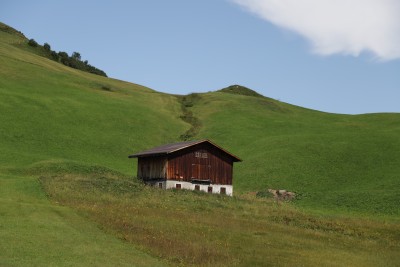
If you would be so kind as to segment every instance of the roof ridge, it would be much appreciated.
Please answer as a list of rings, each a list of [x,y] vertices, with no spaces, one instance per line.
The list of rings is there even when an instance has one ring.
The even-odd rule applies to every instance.
[[[214,143],[208,139],[204,139],[200,140],[186,141],[180,142],[167,144],[159,146],[131,155],[127,156],[130,158],[140,157],[153,156],[167,155],[195,145],[207,142],[230,156],[238,161],[242,161],[241,159],[222,148]]]

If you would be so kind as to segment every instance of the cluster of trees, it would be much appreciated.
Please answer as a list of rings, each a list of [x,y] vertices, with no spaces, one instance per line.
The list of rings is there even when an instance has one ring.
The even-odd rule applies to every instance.
[[[62,51],[58,52],[51,50],[51,46],[47,43],[44,43],[43,47],[42,47],[44,52],[43,55],[55,61],[63,64],[70,67],[98,75],[102,76],[107,77],[105,72],[89,64],[87,60],[82,61],[81,56],[79,52],[73,52],[71,56],[68,55],[68,53]],[[28,41],[28,45],[35,47],[41,47],[33,38]]]

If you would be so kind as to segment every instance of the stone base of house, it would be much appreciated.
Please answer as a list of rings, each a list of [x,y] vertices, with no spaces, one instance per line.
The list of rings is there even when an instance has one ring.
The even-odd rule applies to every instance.
[[[233,186],[231,185],[211,184],[207,184],[191,182],[172,180],[146,180],[145,183],[152,186],[164,189],[178,189],[195,190],[202,191],[210,193],[219,194],[224,194],[230,196],[234,195],[233,194]]]

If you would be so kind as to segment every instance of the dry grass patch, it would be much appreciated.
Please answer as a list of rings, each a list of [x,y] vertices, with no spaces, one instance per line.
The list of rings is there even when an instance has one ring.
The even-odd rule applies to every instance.
[[[290,266],[299,265],[315,266],[319,265],[334,266],[367,266],[387,264],[392,265],[400,261],[400,226],[395,222],[387,222],[369,219],[332,217],[312,215],[300,211],[285,203],[278,205],[272,200],[258,199],[254,197],[236,198],[184,191],[165,191],[147,187],[128,177],[115,178],[115,173],[109,175],[103,171],[101,174],[81,174],[47,175],[41,176],[40,180],[45,190],[53,200],[81,211],[101,226],[105,231],[110,232],[151,254],[166,259],[173,265],[198,265],[202,266],[221,265],[239,265],[243,266],[258,265]]]

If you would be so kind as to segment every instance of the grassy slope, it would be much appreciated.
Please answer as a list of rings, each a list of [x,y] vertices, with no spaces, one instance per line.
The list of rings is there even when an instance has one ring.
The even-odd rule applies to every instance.
[[[279,205],[264,199],[230,197],[200,193],[170,190],[166,191],[147,187],[129,179],[104,171],[98,172],[54,172],[53,168],[40,169],[42,175],[40,179],[49,195],[63,205],[67,205],[87,214],[95,221],[122,239],[140,245],[145,249],[157,256],[166,259],[174,265],[229,266],[394,266],[400,261],[399,244],[400,225],[395,222],[354,218],[343,218],[336,216],[316,216],[301,212],[285,204]]]
[[[1,219],[0,226],[0,266],[7,266],[161,266],[166,264],[138,250],[133,246],[123,242],[114,236],[101,231],[95,223],[89,221],[71,209],[50,203],[46,196],[43,192],[36,177],[9,175],[0,173],[0,215]]]
[[[167,258],[171,263],[196,264],[262,264],[266,261],[284,265],[319,264],[336,266],[394,265],[399,259],[398,224],[366,219],[347,220],[334,217],[314,217],[283,206],[277,210],[271,202],[202,195],[146,190],[124,192],[121,197],[119,186],[125,175],[115,174],[110,181],[105,167],[130,175],[133,163],[125,157],[130,153],[178,139],[190,126],[180,121],[181,107],[176,97],[158,93],[144,87],[80,72],[35,55],[23,37],[0,32],[0,181],[1,246],[0,265],[109,265],[113,263],[147,265],[159,265],[158,257]],[[200,136],[212,139],[244,159],[235,169],[235,192],[258,191],[269,187],[295,190],[305,195],[300,204],[313,209],[339,208],[343,210],[372,212],[381,207],[384,213],[398,215],[394,202],[398,200],[398,144],[398,114],[351,116],[324,114],[261,98],[222,93],[203,94],[190,109],[201,121]],[[38,176],[52,200],[72,208],[50,204],[37,181]],[[392,199],[376,198],[373,189]],[[347,197],[346,193],[352,196],[368,194],[364,200]],[[193,223],[182,226],[181,217]],[[313,194],[320,191],[324,198],[320,199]],[[338,202],[337,193],[346,195]],[[354,187],[367,191],[358,194]],[[381,178],[378,182],[373,178],[377,173]],[[171,243],[181,245],[170,250]],[[96,224],[86,221],[88,215]],[[343,206],[343,199],[352,207]],[[121,242],[115,235],[129,242]],[[154,256],[149,257],[143,250]]]
[[[400,200],[400,114],[339,115],[323,113],[285,104],[271,99],[236,95],[216,92],[202,95],[191,111],[204,123],[200,132],[201,136],[210,138],[243,158],[243,162],[235,165],[235,192],[260,191],[269,188],[290,190],[301,194],[300,205],[314,209],[352,211],[363,213],[371,213],[400,215],[398,207]]]
[[[26,175],[20,171],[31,165],[37,166],[68,161],[106,166],[127,173],[133,173],[133,162],[126,157],[134,151],[143,149],[156,143],[163,143],[175,140],[188,127],[179,118],[180,108],[174,97],[158,93],[144,87],[101,77],[77,71],[31,53],[29,47],[23,46],[26,41],[23,37],[0,31],[0,180],[2,192],[0,196],[1,230],[1,248],[0,265],[70,265],[82,264],[110,266],[118,258],[116,262],[129,265],[135,263],[152,265],[158,262],[112,236],[105,235],[92,224],[85,221],[69,209],[51,205],[45,197],[36,179]]]
[[[126,156],[134,151],[143,149],[153,145],[173,141],[188,127],[179,118],[180,107],[173,96],[162,94],[140,86],[96,76],[65,67],[52,61],[28,53],[4,43],[0,43],[0,82],[0,120],[2,124],[0,135],[2,139],[0,161],[3,167],[25,166],[41,160],[66,159],[99,164],[128,172],[132,171],[131,162]]]

